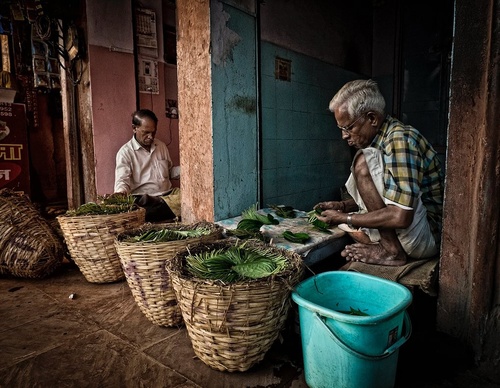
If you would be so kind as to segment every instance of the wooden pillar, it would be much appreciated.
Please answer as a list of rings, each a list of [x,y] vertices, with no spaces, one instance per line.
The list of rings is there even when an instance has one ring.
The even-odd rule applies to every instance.
[[[500,264],[499,223],[500,174],[499,69],[498,13],[500,9],[498,0],[489,0],[480,3],[456,2],[456,14],[450,98],[449,133],[443,228],[442,254],[440,271],[437,321],[438,329],[459,338],[472,347],[477,362],[497,376],[500,357],[498,350],[500,343],[500,332],[498,328],[500,315]]]
[[[201,220],[213,221],[214,217],[214,208],[212,126],[212,104],[210,38],[210,0],[199,0],[195,1],[180,1],[176,2],[177,10],[177,57],[179,121],[180,163],[181,167],[182,218],[186,223]]]

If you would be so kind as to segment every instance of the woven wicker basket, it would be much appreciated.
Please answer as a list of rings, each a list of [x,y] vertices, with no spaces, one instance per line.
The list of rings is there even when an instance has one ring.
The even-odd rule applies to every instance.
[[[247,246],[256,246],[265,247],[276,253],[280,253],[290,260],[290,268],[275,276],[256,280],[245,281],[224,285],[219,282],[195,278],[185,271],[185,257],[190,253],[199,253],[228,247],[239,243],[231,240],[221,240],[210,244],[199,244],[189,247],[189,252],[185,251],[178,254],[166,264],[172,283],[195,354],[207,365],[216,370],[233,372],[238,371],[245,371],[263,359],[283,328],[291,304],[290,297],[291,289],[301,280],[303,272],[303,260],[298,254],[269,246],[257,241],[246,241]]]
[[[0,194],[0,274],[11,275],[26,278],[43,278],[50,274],[60,266],[64,257],[64,249],[63,244],[56,232],[42,216],[27,197],[16,193],[8,189],[1,189]]]
[[[123,213],[104,215],[63,216],[57,217],[69,251],[72,258],[88,282],[95,283],[109,283],[124,279],[124,275],[119,258],[114,245],[115,237],[119,234],[143,225],[145,221],[145,208],[137,208],[139,209]]]
[[[212,223],[201,222],[192,225],[178,224],[170,224],[156,225],[146,224],[140,228],[118,235],[115,241],[115,246],[123,267],[126,279],[136,302],[141,310],[152,323],[162,326],[174,326],[182,324],[182,316],[168,274],[165,268],[165,261],[173,258],[178,252],[183,250],[189,245],[202,242],[209,242],[222,238],[222,228]],[[201,237],[165,242],[136,242],[124,241],[129,237],[138,236],[148,231],[165,229],[174,230],[191,230],[201,227],[209,229],[210,233]]]

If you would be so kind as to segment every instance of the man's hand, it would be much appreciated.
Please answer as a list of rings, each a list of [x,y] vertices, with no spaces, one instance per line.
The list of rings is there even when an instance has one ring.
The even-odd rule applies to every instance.
[[[313,209],[323,211],[328,210],[333,210],[345,212],[345,206],[344,202],[340,201],[327,201],[325,202],[321,202],[315,205]]]
[[[335,210],[330,209],[322,211],[321,215],[317,215],[318,220],[322,221],[330,225],[336,225],[347,222],[346,221],[346,214],[339,210]]]

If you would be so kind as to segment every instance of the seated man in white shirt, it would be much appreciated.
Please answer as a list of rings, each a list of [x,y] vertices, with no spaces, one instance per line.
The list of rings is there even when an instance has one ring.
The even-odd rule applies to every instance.
[[[154,222],[172,219],[180,216],[180,193],[178,188],[172,188],[171,178],[178,178],[180,170],[179,166],[174,167],[165,143],[155,138],[158,120],[153,111],[142,109],[133,113],[132,118],[133,138],[121,147],[116,156],[115,181],[114,190],[115,194],[135,195],[137,204],[146,209],[146,221]]]

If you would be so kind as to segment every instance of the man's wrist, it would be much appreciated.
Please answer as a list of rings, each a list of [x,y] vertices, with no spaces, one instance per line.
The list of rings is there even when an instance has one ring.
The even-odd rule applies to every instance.
[[[352,223],[352,214],[348,214],[347,217],[347,222],[346,222],[349,228],[354,229],[355,229]]]

